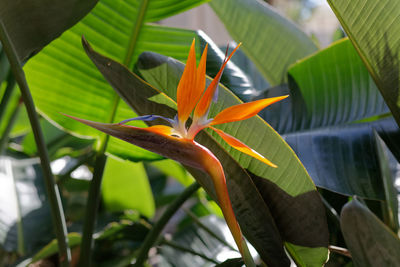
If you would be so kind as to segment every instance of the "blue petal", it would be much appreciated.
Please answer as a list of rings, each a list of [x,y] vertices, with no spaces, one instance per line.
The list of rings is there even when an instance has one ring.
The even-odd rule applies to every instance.
[[[172,125],[174,122],[174,120],[169,118],[166,118],[162,116],[158,115],[145,115],[141,116],[124,120],[118,123],[120,124],[124,124],[128,122],[137,120],[146,121],[152,121],[156,119],[162,119],[168,122]]]

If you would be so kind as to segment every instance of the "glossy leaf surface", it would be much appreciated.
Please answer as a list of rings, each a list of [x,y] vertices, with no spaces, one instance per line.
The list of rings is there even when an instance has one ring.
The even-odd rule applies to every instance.
[[[400,2],[388,0],[377,1],[373,0],[357,0],[353,1],[339,0],[329,0],[328,2],[332,8],[359,54],[374,80],[398,124],[400,125],[400,67],[399,63],[400,59],[399,50],[400,41],[398,34],[400,27],[397,22],[400,18]]]

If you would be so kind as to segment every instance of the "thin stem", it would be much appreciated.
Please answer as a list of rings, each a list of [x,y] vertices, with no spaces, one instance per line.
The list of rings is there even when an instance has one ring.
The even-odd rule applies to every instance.
[[[97,217],[97,211],[100,201],[100,193],[101,183],[106,161],[107,157],[104,153],[102,154],[98,154],[96,160],[94,167],[94,171],[92,180],[89,189],[88,198],[86,210],[86,214],[84,222],[82,238],[81,249],[81,254],[79,262],[79,266],[85,267],[87,266],[91,266],[91,250],[93,243],[93,234]]]
[[[189,210],[185,209],[184,210],[188,216],[192,218],[192,219],[198,226],[204,230],[210,235],[231,249],[235,251],[237,251],[237,249],[235,248],[225,240],[212,231],[211,229],[201,222],[198,217]]]
[[[348,249],[344,248],[331,245],[329,245],[328,248],[330,252],[334,252],[335,253],[340,254],[349,258],[352,258],[350,251]]]
[[[148,256],[149,251],[154,244],[167,223],[187,199],[191,197],[201,186],[196,182],[194,182],[181,193],[177,198],[166,210],[147,235],[138,253],[134,266],[138,267],[142,267]]]
[[[219,264],[219,262],[214,259],[210,258],[203,254],[197,252],[193,250],[186,247],[184,247],[174,242],[163,239],[161,243],[162,245],[166,245],[178,250],[192,254],[200,257],[206,260],[215,264]]]
[[[39,154],[46,189],[50,204],[52,218],[59,247],[59,260],[61,266],[70,266],[71,254],[68,244],[67,230],[65,220],[62,204],[58,188],[55,183],[53,175],[51,171],[47,149],[40,126],[35,107],[25,76],[15,50],[2,22],[0,20],[0,40],[2,41],[4,50],[6,53],[15,79],[19,86],[23,100],[25,104]]]
[[[17,104],[16,104],[8,121],[8,123],[3,133],[2,132],[2,136],[0,139],[0,155],[2,155],[7,147],[8,142],[9,138],[9,135],[15,123],[19,112],[21,108],[22,101],[19,100]]]
[[[10,73],[7,80],[7,85],[1,101],[0,104],[0,122],[5,112],[6,107],[11,96],[14,90],[15,86],[15,80],[12,74],[13,73]]]

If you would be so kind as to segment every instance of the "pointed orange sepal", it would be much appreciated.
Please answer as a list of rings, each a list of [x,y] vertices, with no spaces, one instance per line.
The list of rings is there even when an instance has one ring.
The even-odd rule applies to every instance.
[[[216,90],[218,87],[218,85],[224,69],[227,63],[231,58],[238,48],[239,48],[241,44],[240,42],[237,46],[225,60],[216,76],[215,77],[208,87],[204,94],[197,105],[194,112],[194,120],[195,120],[202,117],[207,114],[208,110],[210,106]]]
[[[208,45],[206,45],[197,70],[196,65],[196,59],[195,44],[195,40],[193,40],[188,57],[185,68],[177,88],[177,98],[178,114],[178,118],[180,122],[185,123],[188,118],[196,105],[202,94],[204,90],[205,86],[205,73],[206,67],[207,49]]]
[[[229,145],[238,150],[272,167],[276,168],[277,166],[260,154],[243,143],[234,137],[220,130],[213,127],[209,127],[222,137],[224,141],[226,141]]]
[[[225,109],[215,116],[213,120],[209,125],[215,125],[230,122],[244,120],[254,116],[266,107],[272,104],[288,97],[286,94],[285,96],[263,99],[251,102],[241,104],[229,107]]]

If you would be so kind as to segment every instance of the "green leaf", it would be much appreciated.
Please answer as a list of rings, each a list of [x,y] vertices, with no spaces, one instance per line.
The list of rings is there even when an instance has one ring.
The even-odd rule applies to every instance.
[[[103,177],[102,190],[103,200],[108,211],[123,211],[127,209],[138,210],[139,212],[147,217],[151,217],[154,215],[155,209],[154,201],[144,168],[142,163],[135,163],[117,160],[109,157],[107,161]]]
[[[61,0],[57,1],[37,0],[30,0],[22,2],[4,0],[0,2],[0,22],[6,30],[16,51],[18,57],[21,62],[26,60],[33,55],[76,23],[90,11],[96,4],[98,0]]]
[[[287,69],[289,65],[317,50],[315,45],[310,38],[291,22],[280,15],[264,2],[256,0],[213,0],[210,4],[213,9],[225,25],[231,36],[238,42],[243,42],[243,50],[246,54],[255,64],[268,81],[273,85],[277,85],[284,81]]]
[[[382,180],[384,192],[385,206],[386,206],[385,213],[386,216],[385,221],[391,229],[395,232],[397,232],[399,228],[398,205],[398,193],[394,185],[394,178],[391,172],[389,163],[388,150],[384,142],[377,132],[374,130],[375,143],[378,157],[380,165],[380,169]]]
[[[343,234],[346,243],[351,253],[355,266],[397,266],[400,261],[400,239],[385,225],[364,205],[356,199],[355,199],[344,206],[341,213],[341,217],[340,221]]]
[[[300,90],[306,106],[306,114],[300,118],[304,121],[297,122],[297,125],[301,125],[301,129],[292,129],[298,130],[343,124],[390,112],[387,107],[362,61],[351,43],[348,39],[343,39],[326,48],[296,63],[290,67],[288,72]]]
[[[207,147],[219,158],[228,175],[227,184],[235,213],[244,233],[266,262],[272,266],[287,266],[289,262],[283,250],[283,244],[276,227],[267,207],[251,181],[247,173],[208,134],[202,132],[201,143]],[[120,96],[140,114],[157,114],[172,118],[176,113],[174,101],[146,83],[123,66],[95,52],[85,42],[85,47],[89,56]],[[155,135],[150,138],[130,138],[129,140],[154,151],[163,152],[165,156],[175,155],[176,159],[187,160],[185,164],[196,164],[197,159],[193,159],[193,149],[184,150],[185,156],[175,152],[174,146],[182,146],[181,142],[177,142],[173,137],[166,139],[165,137],[160,139],[160,135]],[[211,196],[216,199],[212,181],[203,172],[187,167],[193,176],[198,180]],[[121,130],[126,127],[115,125],[103,125],[96,123],[104,129],[113,127],[117,130]],[[158,61],[146,61],[151,66],[157,66]],[[164,64],[164,69],[170,69],[172,74],[179,69],[171,69]],[[154,143],[163,144],[164,149],[161,148]],[[177,77],[168,75],[168,80]],[[119,134],[123,131],[112,131]],[[141,133],[136,127],[136,132]],[[91,121],[92,126],[96,125]]]
[[[47,258],[57,253],[59,248],[58,247],[58,243],[56,239],[54,239],[48,244],[38,252],[34,255],[30,263],[31,264],[40,260],[43,259]],[[78,233],[70,233],[69,232],[68,237],[69,242],[68,243],[69,247],[73,247],[78,245],[81,241],[81,235]]]
[[[398,35],[400,27],[396,22],[400,15],[400,2],[388,0],[377,1],[373,0],[357,0],[353,1],[337,0],[327,0],[332,8],[359,54],[370,73],[392,113],[398,124],[400,125],[400,74],[399,59],[400,61],[399,48],[400,42]]]
[[[260,183],[272,198],[268,199],[268,194],[262,195],[272,214],[284,240],[289,240],[296,244],[306,246],[313,243],[312,247],[324,246],[327,237],[320,233],[326,232],[325,218],[322,209],[321,201],[309,176],[293,152],[275,131],[267,124],[258,117],[222,126],[223,130],[233,135],[278,165],[277,169],[271,168],[236,151],[221,141],[220,137],[211,134],[219,143],[246,171],[254,179],[260,178]],[[178,62],[172,59],[163,57],[154,53],[143,53],[139,59],[138,66],[140,72],[147,81],[159,87],[171,98],[175,99],[178,80],[184,67]],[[222,86],[218,97],[220,105],[214,105],[210,112],[210,118],[226,107],[241,103],[229,90]],[[316,223],[320,230],[318,239],[307,238],[302,231],[297,232],[303,234],[295,235],[288,229],[305,227],[310,223]],[[201,135],[198,140],[213,151],[221,161],[225,161],[225,155],[218,156],[219,150],[212,150],[213,145],[206,135]],[[292,219],[293,213],[305,220],[296,225]],[[294,202],[300,206],[291,213],[287,207],[294,207]],[[285,208],[279,205],[283,200],[287,201]],[[314,221],[310,222],[310,214],[315,214]],[[228,166],[224,170],[229,171]],[[309,237],[315,236],[309,233]]]
[[[35,252],[41,244],[51,239],[52,225],[50,214],[49,203],[46,196],[42,175],[38,159],[20,159],[9,157],[0,157],[0,245],[7,251],[15,251],[22,255],[24,255]]]
[[[291,255],[295,255],[293,258],[297,265],[302,266],[313,267],[311,266],[317,267],[324,266],[324,265],[329,257],[329,253],[328,249],[324,248],[315,248],[311,249],[306,247],[297,246],[289,243],[285,243],[285,246]],[[295,251],[301,251],[301,253],[294,253],[292,252],[297,252]]]
[[[375,122],[332,127],[284,135],[285,139],[295,151],[315,182],[317,186],[345,195],[357,195],[364,198],[384,200],[384,191],[382,181],[383,177],[380,171],[381,167],[380,156],[377,152],[375,144],[374,129],[385,138],[385,142],[391,143],[393,147],[399,147],[399,139],[400,133],[396,124],[393,119],[383,119]]]
[[[155,167],[161,171],[165,174],[175,179],[183,185],[188,186],[194,182],[193,177],[178,163],[172,160],[166,159],[164,160],[151,162],[151,165]]]
[[[93,10],[79,23],[61,36],[28,62],[24,68],[37,108],[48,119],[63,129],[76,135],[99,139],[102,135],[98,132],[68,119],[60,113],[64,113],[97,121],[108,122],[112,119],[117,122],[137,115],[122,101],[118,101],[115,94],[99,73],[95,70],[81,47],[80,39],[83,34],[101,51],[113,58],[128,65],[132,65],[141,52],[147,50],[156,51],[182,59],[186,58],[186,52],[192,40],[196,35],[193,31],[144,24],[134,36],[131,31],[137,27],[136,21],[141,13],[156,15],[161,10],[164,15],[172,14],[204,1],[195,1],[191,0],[181,1],[169,1],[169,5],[162,6],[164,2],[157,1],[147,7],[138,6],[137,0],[121,1],[105,0],[99,2]],[[106,151],[121,158],[135,161],[160,159],[159,156],[139,148],[131,146],[115,138],[110,138]],[[136,122],[135,126],[144,126],[143,122]],[[116,107],[116,113],[113,119],[112,112]],[[157,3],[161,9],[156,9]]]

